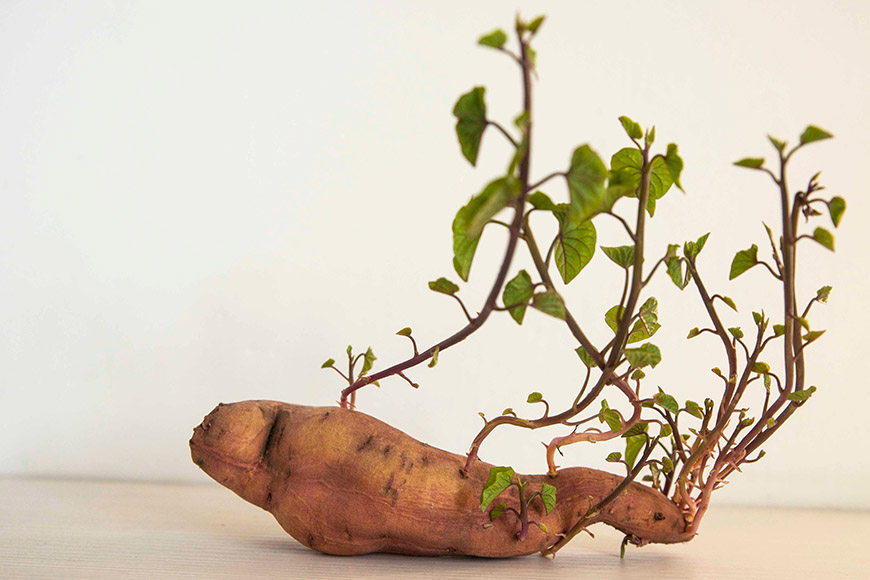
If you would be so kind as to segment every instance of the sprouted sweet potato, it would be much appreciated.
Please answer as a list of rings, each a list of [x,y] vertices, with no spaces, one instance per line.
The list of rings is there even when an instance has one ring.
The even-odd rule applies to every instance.
[[[453,110],[461,153],[474,166],[485,131],[505,137],[511,148],[506,170],[460,208],[452,224],[454,270],[467,283],[479,240],[491,228],[507,229],[506,251],[485,302],[476,309],[465,308],[459,285],[443,276],[429,283],[431,290],[457,300],[465,325],[447,337],[421,350],[409,326],[396,332],[409,340],[413,355],[382,370],[374,369],[376,358],[371,348],[358,355],[348,346],[346,367],[329,358],[322,366],[345,379],[340,408],[306,407],[259,401],[220,406],[204,420],[191,441],[193,460],[214,478],[253,503],[272,512],[283,527],[303,544],[334,555],[383,551],[411,554],[463,554],[502,557],[534,553],[553,554],[593,523],[603,522],[625,532],[624,544],[685,542],[695,536],[714,493],[742,468],[762,458],[762,446],[817,390],[806,383],[806,353],[825,331],[810,326],[810,308],[829,299],[830,285],[807,297],[796,291],[797,245],[812,244],[834,251],[834,235],[823,226],[807,227],[826,213],[837,228],[847,207],[841,196],[824,197],[816,173],[797,191],[788,186],[787,165],[806,146],[833,137],[826,131],[810,124],[793,145],[769,135],[775,160],[747,156],[734,164],[772,180],[782,222],[765,226],[762,255],[757,244],[736,253],[728,272],[732,281],[751,269],[767,284],[758,293],[782,296],[782,308],[772,313],[759,309],[747,317],[726,293],[712,290],[702,281],[701,254],[711,235],[694,233],[690,241],[649,249],[645,233],[668,191],[681,187],[683,164],[676,144],[657,145],[655,127],[645,128],[625,115],[618,120],[629,142],[606,162],[587,144],[576,147],[566,167],[533,179],[530,170],[533,128],[532,99],[535,53],[531,46],[544,17],[526,22],[516,18],[516,51],[507,47],[508,34],[498,29],[478,41],[511,59],[520,67],[523,106],[511,127],[488,117],[483,86],[461,95]],[[487,419],[464,457],[432,448],[356,410],[357,390],[393,376],[419,387],[407,373],[424,363],[434,367],[441,355],[478,330],[495,313],[508,314],[518,325],[530,311],[548,315],[567,325],[578,360],[579,378],[568,381],[572,404],[559,411],[538,391],[526,399],[542,413],[523,418],[507,400],[500,415]],[[706,320],[688,332],[688,339],[709,341],[724,359],[708,376],[690,379],[704,392],[719,396],[681,402],[646,377],[663,359],[653,339],[663,323],[648,285],[655,275],[664,276],[703,304]],[[567,430],[546,445],[547,475],[517,475],[510,467],[485,464],[477,458],[483,442],[497,429],[506,425],[529,430],[560,425]],[[607,259],[623,287],[597,330],[584,329],[569,309],[567,289],[593,258]],[[610,441],[606,461],[620,468],[621,475],[577,467],[558,469],[555,453],[568,444]],[[625,245],[596,248],[597,229],[602,220],[612,220],[625,235]],[[557,234],[540,248],[533,229],[537,220],[555,220]],[[514,255],[523,246],[535,269],[511,272]],[[564,179],[568,200],[558,203],[542,190]]]

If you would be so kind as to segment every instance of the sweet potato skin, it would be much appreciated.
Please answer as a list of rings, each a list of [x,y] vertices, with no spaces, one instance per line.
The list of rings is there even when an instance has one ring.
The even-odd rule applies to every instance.
[[[272,513],[282,527],[299,542],[323,553],[345,555],[384,552],[418,555],[458,554],[486,557],[512,557],[540,552],[556,543],[559,534],[569,530],[589,508],[606,495],[622,480],[619,476],[588,468],[561,469],[555,479],[544,475],[520,475],[536,489],[545,481],[557,487],[557,507],[547,516],[538,500],[530,505],[530,519],[546,524],[549,534],[533,525],[524,541],[515,539],[520,524],[511,513],[492,521],[479,509],[480,495],[492,465],[477,461],[467,475],[461,473],[466,458],[427,445],[366,414],[335,407],[310,407],[270,401],[245,401],[216,407],[195,430],[190,445],[193,461],[216,480],[250,502]],[[673,543],[691,540],[678,507],[652,488],[634,483],[591,522],[604,522],[648,542]],[[516,494],[505,503],[516,505]]]

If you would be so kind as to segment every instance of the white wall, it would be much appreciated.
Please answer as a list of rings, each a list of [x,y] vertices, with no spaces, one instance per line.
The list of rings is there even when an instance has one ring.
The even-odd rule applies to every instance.
[[[0,473],[203,481],[186,450],[190,429],[219,401],[271,397],[306,404],[332,405],[342,385],[319,364],[351,344],[374,347],[381,365],[405,357],[409,346],[393,332],[410,324],[421,343],[432,344],[463,324],[455,303],[428,291],[426,281],[452,273],[450,223],[457,208],[505,166],[508,149],[494,132],[485,136],[478,171],[460,157],[450,109],[459,94],[485,84],[491,115],[509,123],[519,106],[518,75],[511,62],[474,44],[480,34],[512,24],[515,9],[502,2],[250,2],[86,2],[6,2],[0,5],[0,441]],[[749,327],[753,308],[776,312],[777,290],[759,270],[726,284],[732,253],[756,242],[765,249],[761,219],[776,223],[776,193],[762,176],[729,165],[737,157],[771,154],[767,132],[793,140],[809,122],[831,130],[838,138],[806,149],[793,163],[795,188],[819,168],[830,193],[846,196],[849,206],[833,255],[809,243],[803,250],[800,286],[805,297],[824,283],[835,286],[830,304],[814,312],[816,325],[829,331],[812,349],[808,378],[820,391],[767,446],[768,454],[719,495],[722,502],[870,507],[870,471],[862,445],[866,429],[863,372],[868,231],[865,227],[870,93],[870,4],[863,2],[518,2],[523,15],[549,14],[539,36],[535,174],[564,168],[573,147],[588,140],[606,158],[627,144],[616,118],[625,113],[644,125],[656,124],[659,142],[677,141],[686,163],[683,181],[688,194],[669,193],[651,224],[650,251],[713,231],[701,261],[709,286],[733,296],[743,308],[727,321]],[[530,312],[522,329],[500,315],[466,343],[442,354],[438,368],[412,370],[419,392],[395,378],[360,394],[361,408],[434,445],[463,453],[480,425],[478,410],[493,415],[508,405],[526,411],[525,394],[538,389],[558,405],[572,398],[578,367],[568,332],[556,321]],[[648,381],[684,398],[717,397],[720,385],[707,369],[723,363],[715,340],[682,341],[688,329],[705,321],[695,294],[677,292],[664,277],[652,288],[661,301],[663,362]],[[601,256],[567,290],[569,304],[596,341],[607,336],[600,314],[617,300],[618,277]],[[482,458],[526,470],[544,470],[541,442],[557,433],[502,431],[484,445]],[[471,309],[481,305],[505,236],[494,231],[481,245],[465,296]],[[565,464],[600,465],[608,447],[568,448]],[[600,243],[626,243],[608,225],[600,231]]]

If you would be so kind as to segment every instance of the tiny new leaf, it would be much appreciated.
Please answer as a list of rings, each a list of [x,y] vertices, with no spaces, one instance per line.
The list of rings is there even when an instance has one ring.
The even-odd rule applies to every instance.
[[[505,306],[508,310],[510,315],[518,324],[522,324],[527,304],[532,297],[533,293],[533,287],[531,278],[525,270],[521,270],[518,274],[505,285],[502,298]]]
[[[605,165],[599,156],[587,145],[582,145],[573,152],[569,169],[566,175],[571,199],[571,208],[577,222],[585,220],[603,211],[609,211],[615,201],[609,196],[605,187],[605,182],[609,174]]]
[[[639,347],[633,348],[625,348],[624,354],[629,363],[636,368],[641,368],[647,366],[655,367],[661,360],[661,353],[658,347],[650,343],[645,343]]]
[[[833,135],[824,130],[810,124],[805,130],[800,137],[800,143],[802,145],[825,139],[832,138]]]
[[[628,117],[626,116],[620,116],[619,120],[629,137],[635,140],[643,138],[644,133],[640,125]]]
[[[528,395],[527,402],[529,403],[533,403],[541,401],[543,397],[541,393],[539,392],[533,392]]]
[[[397,332],[396,334],[402,336],[406,336],[410,337],[412,333],[412,329],[409,327],[405,327]]]
[[[824,286],[818,290],[816,298],[819,302],[826,303],[829,297],[832,287],[830,286]]]
[[[826,332],[823,330],[819,331],[811,331],[802,336],[806,345],[814,341],[823,335]]]
[[[665,157],[665,162],[670,172],[674,184],[682,191],[684,190],[680,182],[680,177],[684,164],[682,159],[678,154],[678,147],[675,143],[670,143],[667,148],[667,153]]]
[[[785,331],[785,326],[781,324],[774,324],[773,326],[774,336],[777,337],[783,335]]]
[[[502,48],[507,40],[507,35],[502,29],[496,29],[495,31],[483,36],[478,40],[478,44],[498,49]]]
[[[810,398],[815,391],[817,390],[815,386],[812,386],[808,389],[794,392],[789,394],[788,397],[789,401],[801,402],[806,400]]]
[[[459,291],[459,286],[444,277],[441,277],[436,280],[428,283],[430,289],[436,292],[449,295],[452,295]]]
[[[708,233],[698,238],[696,242],[687,241],[684,245],[684,255],[693,262],[701,252],[710,234]]]
[[[689,332],[686,338],[689,339],[693,338],[697,336],[701,333],[700,329],[697,327],[693,327]]]
[[[486,109],[484,98],[485,87],[476,87],[460,97],[454,107],[453,112],[457,119],[456,130],[457,135],[463,155],[472,165],[476,165],[477,156],[482,135],[487,126]]]
[[[727,296],[723,296],[722,298],[723,302],[736,312],[737,311],[738,311],[736,304],[733,299]]]
[[[758,373],[763,374],[767,374],[770,370],[770,366],[764,362],[758,361],[753,364],[752,371]]]
[[[565,308],[562,299],[555,291],[548,291],[540,293],[534,295],[532,301],[532,306],[538,310],[559,319],[565,319]]]
[[[674,397],[663,392],[659,392],[654,395],[654,402],[661,407],[676,415],[679,411],[679,405]]]
[[[496,505],[490,512],[489,516],[491,521],[494,520],[504,513],[506,509],[506,504],[502,502]]]
[[[787,143],[770,135],[767,137],[777,150],[781,152],[785,149]]]
[[[759,263],[757,257],[758,247],[754,243],[749,249],[737,252],[732,262],[730,270],[729,279],[733,279]]]
[[[436,366],[438,362],[440,351],[440,349],[436,347],[431,357],[431,359],[427,366],[430,368],[432,368]]]
[[[728,328],[728,330],[734,338],[738,339],[742,339],[744,336],[744,334],[740,327],[730,327],[732,328]]]
[[[643,165],[643,157],[640,151],[635,148],[628,147],[620,150],[611,157],[611,170],[629,177],[635,185],[632,192],[625,194],[631,197],[637,197],[636,189],[640,184]],[[647,210],[650,216],[654,215],[657,200],[665,195],[674,182],[671,169],[667,164],[664,158],[657,156],[653,158],[650,174],[650,188],[647,206]]]
[[[609,462],[613,462],[613,463],[621,461],[622,457],[622,453],[620,452],[612,452],[605,457],[605,461]]]
[[[656,298],[650,297],[639,309],[638,317],[633,326],[628,336],[627,343],[633,343],[642,341],[652,337],[657,332],[661,326],[658,322],[658,315],[657,313],[658,303]]]
[[[372,367],[374,362],[377,358],[374,354],[370,346],[365,353],[363,359],[363,366],[361,371],[360,376],[365,376]]]
[[[556,210],[556,204],[544,193],[540,191],[536,191],[527,197],[527,202],[536,209],[543,210],[552,211]]]
[[[571,211],[567,204],[560,204],[553,213],[559,222],[559,230],[556,236],[553,256],[560,276],[565,284],[570,283],[590,261],[594,253],[596,244],[596,230],[592,222]]]
[[[486,507],[502,492],[510,486],[514,478],[515,474],[514,470],[510,467],[492,467],[487,481],[482,492],[480,506],[482,511],[485,511]]]
[[[334,366],[335,360],[331,358],[330,358],[324,362],[321,366],[321,368],[330,368]]]
[[[734,162],[734,165],[741,167],[753,169],[760,169],[763,167],[765,160],[764,158],[745,158],[738,161]]]
[[[603,400],[599,417],[599,421],[603,423],[606,422],[612,431],[616,432],[622,429],[622,422],[618,413],[610,408],[606,400]]]
[[[846,207],[846,201],[841,197],[837,196],[828,201],[828,208],[832,222],[835,228],[838,227]]]
[[[703,411],[699,404],[691,400],[687,400],[684,408],[686,412],[695,417],[699,419],[703,419]]]
[[[834,237],[829,231],[821,227],[817,227],[813,233],[813,238],[820,244],[826,248],[831,251],[835,251]]]
[[[586,366],[591,368],[597,366],[593,359],[591,355],[581,346],[580,346],[575,349],[575,351],[581,360]]]
[[[609,328],[616,334],[625,309],[616,304],[605,313],[605,321]]]
[[[552,485],[544,483],[541,489],[541,496],[545,509],[546,514],[549,514],[554,509],[556,501],[556,488]]]
[[[527,30],[533,34],[537,32],[545,17],[544,15],[541,15],[532,20],[526,27]]]

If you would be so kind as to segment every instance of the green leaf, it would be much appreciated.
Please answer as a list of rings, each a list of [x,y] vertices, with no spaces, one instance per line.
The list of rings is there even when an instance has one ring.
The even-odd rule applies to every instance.
[[[614,463],[617,462],[621,461],[622,457],[622,453],[620,452],[613,452],[609,454],[606,456],[605,461]]]
[[[786,146],[785,142],[774,137],[768,134],[768,138],[770,141],[779,152],[782,152]]]
[[[539,392],[533,392],[528,395],[527,402],[529,403],[533,403],[541,401],[543,398],[541,393]]]
[[[590,354],[581,346],[580,346],[575,349],[575,351],[583,363],[588,367],[592,368],[597,366]]]
[[[795,320],[803,327],[808,331],[811,330],[810,325],[807,319],[802,317],[795,317]]]
[[[814,341],[824,334],[826,332],[824,330],[820,331],[811,331],[802,336],[805,341],[805,344],[809,344],[809,343]]]
[[[753,364],[752,371],[758,373],[762,374],[766,374],[770,372],[770,366],[764,362],[758,361]]]
[[[638,454],[645,445],[648,435],[642,434],[629,437],[626,438],[625,460],[629,467],[629,468],[633,468]]]
[[[589,262],[594,254],[596,243],[596,230],[591,221],[585,221],[569,209],[566,204],[559,204],[557,210],[553,212],[559,222],[559,230],[556,236],[553,256],[561,278],[565,284],[569,284]]]
[[[736,304],[733,299],[727,296],[723,296],[722,298],[723,302],[736,312],[737,311],[738,311]]]
[[[487,126],[486,109],[484,98],[485,87],[476,87],[459,98],[453,109],[453,114],[457,119],[456,132],[463,155],[475,167],[482,135]]]
[[[587,145],[582,145],[573,152],[569,169],[566,176],[571,199],[572,213],[576,222],[581,222],[603,211],[609,211],[615,201],[608,196],[604,181],[608,178],[609,173],[605,165],[598,155]]]
[[[665,473],[669,473],[673,471],[674,467],[673,461],[668,457],[666,456],[662,458],[662,465],[663,463],[662,471]]]
[[[464,206],[457,213],[452,225],[453,234],[454,268],[463,280],[467,281],[471,265],[483,227],[491,218],[510,203],[519,193],[520,186],[517,179],[510,177],[503,177],[490,182],[481,193],[475,196]]]
[[[518,274],[505,285],[502,298],[505,306],[509,308],[509,314],[518,324],[522,324],[528,301],[532,298],[533,292],[533,288],[532,281],[528,273],[524,270],[520,270]]]
[[[444,277],[441,277],[436,280],[428,283],[430,289],[436,292],[449,295],[452,295],[459,291],[459,286]]]
[[[555,291],[547,291],[542,293],[534,294],[532,302],[532,306],[540,311],[560,319],[565,319],[565,310],[563,302],[560,296]]]
[[[321,368],[331,368],[335,364],[335,360],[331,358],[328,358],[321,366]]]
[[[835,228],[838,227],[846,208],[846,203],[843,197],[836,196],[828,202],[828,208],[832,222]]]
[[[638,369],[637,369],[632,372],[630,379],[635,380],[640,380],[646,377],[646,375],[642,370]]]
[[[641,152],[635,148],[630,147],[619,150],[611,159],[611,170],[629,177],[634,185],[633,191],[625,195],[629,197],[637,197],[637,189],[640,184],[643,159]],[[664,196],[674,182],[671,171],[665,160],[660,157],[655,157],[652,162],[650,177],[650,188],[647,209],[650,216],[654,215],[657,200]]]
[[[505,512],[506,508],[506,503],[499,503],[491,510],[489,515],[491,522],[497,518]]]
[[[834,238],[832,234],[827,230],[818,226],[813,233],[813,238],[820,244],[831,251],[835,251],[834,242]]]
[[[730,272],[729,279],[733,279],[759,263],[757,257],[758,247],[754,243],[749,249],[737,252],[732,262]]]
[[[699,419],[703,419],[703,411],[699,404],[691,400],[687,400],[684,407],[686,412]]]
[[[438,362],[439,357],[440,349],[436,347],[435,351],[433,353],[430,361],[427,366],[430,368],[432,368],[436,366]]]
[[[742,339],[744,336],[744,334],[740,327],[731,327],[733,328],[728,328],[728,330],[732,335],[733,336],[738,339]]]
[[[661,362],[661,353],[658,347],[650,343],[645,343],[639,347],[633,348],[625,348],[624,355],[631,365],[636,368],[642,368],[646,366],[654,367]]]
[[[700,237],[697,241],[693,242],[687,242],[684,246],[684,255],[689,259],[693,261],[695,260],[703,248],[709,235],[711,235],[708,233]]]
[[[760,169],[763,167],[765,160],[764,158],[745,158],[738,161],[734,162],[734,165],[741,167],[753,169]]]
[[[556,501],[556,488],[550,484],[544,483],[541,489],[541,496],[545,509],[545,513],[548,514],[554,509]],[[542,529],[546,532],[545,528]]]
[[[696,327],[690,330],[686,338],[689,339],[693,338],[697,336],[701,333],[700,328]]]
[[[627,343],[633,343],[642,341],[652,337],[657,332],[661,326],[658,322],[657,311],[658,303],[656,298],[651,297],[639,308],[638,318],[635,322],[628,336]]]
[[[676,256],[676,250],[679,246],[675,244],[669,244],[669,254],[666,258],[667,272],[672,281],[678,288],[682,290],[686,288],[691,280],[691,270],[687,267],[684,274],[682,260]],[[673,248],[673,256],[671,249]]]
[[[623,438],[627,438],[639,435],[647,434],[648,430],[648,422],[639,422],[634,425],[627,431],[622,435]],[[650,402],[650,404],[645,406],[651,407],[654,403]]]
[[[412,329],[410,327],[406,327],[396,332],[397,335],[410,337],[412,333]]]
[[[644,136],[644,142],[645,146],[649,147],[654,143],[655,139],[655,126],[653,126],[648,130],[647,130]]]
[[[800,143],[802,145],[834,137],[833,135],[824,130],[810,124],[805,130],[800,137]]]
[[[546,16],[542,15],[537,17],[528,24],[525,29],[529,30],[533,34],[537,32],[545,17]]]
[[[556,204],[544,193],[540,191],[536,191],[527,197],[527,200],[535,209],[551,211],[556,211]]]
[[[361,371],[360,376],[366,375],[372,367],[374,362],[377,358],[374,354],[370,346],[365,353],[363,359],[363,366]]]
[[[602,251],[616,264],[623,268],[627,268],[633,265],[635,248],[633,244],[629,246],[609,247],[601,247]]]
[[[502,29],[496,29],[496,30],[479,38],[478,44],[498,49],[502,48],[507,40],[507,35]]]
[[[684,166],[683,160],[678,154],[678,147],[675,143],[670,143],[667,149],[667,153],[665,157],[665,163],[669,170],[674,184],[682,191],[684,191],[680,181],[680,176]]]
[[[601,410],[599,414],[599,421],[603,423],[606,422],[612,431],[616,432],[622,429],[622,422],[619,414],[608,406],[606,400],[603,400]]]
[[[608,327],[616,334],[618,331],[618,327],[625,309],[619,305],[615,305],[608,310],[605,314],[605,321]]]
[[[818,290],[816,298],[819,302],[826,303],[829,297],[832,287],[830,286],[824,286]]]
[[[654,402],[661,407],[675,415],[679,412],[679,405],[674,397],[663,392],[659,392],[654,395]]]
[[[661,426],[660,430],[659,437],[664,438],[670,437],[672,433],[672,429],[670,425],[669,424],[665,424]]]
[[[785,326],[781,324],[774,324],[773,326],[774,336],[777,337],[783,335],[785,331]]]
[[[502,492],[509,487],[514,478],[515,474],[514,470],[509,467],[492,467],[487,481],[481,495],[481,510],[485,511],[486,507]]]
[[[788,395],[788,399],[791,401],[800,402],[805,401],[811,397],[813,393],[817,390],[815,386],[809,387],[811,388],[800,391],[793,392]]]
[[[628,117],[626,116],[620,116],[619,119],[624,129],[630,138],[635,139],[639,139],[643,138],[644,134],[642,129],[640,125]]]

